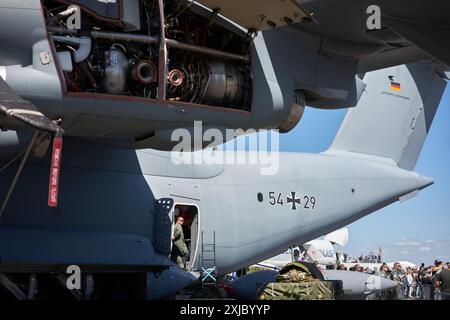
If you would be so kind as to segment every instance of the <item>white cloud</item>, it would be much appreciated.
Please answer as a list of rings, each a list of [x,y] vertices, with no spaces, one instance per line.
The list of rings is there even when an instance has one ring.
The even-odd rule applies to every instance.
[[[383,256],[383,260],[387,261],[391,261],[399,259],[405,259],[418,264],[422,262],[431,265],[435,259],[446,260],[444,261],[450,260],[449,256],[450,254],[450,239],[433,239],[429,238],[422,239],[406,238],[408,239],[401,238],[391,244],[386,244],[383,246]]]
[[[420,242],[416,241],[399,241],[401,242],[396,242],[396,246],[420,246],[421,244]]]

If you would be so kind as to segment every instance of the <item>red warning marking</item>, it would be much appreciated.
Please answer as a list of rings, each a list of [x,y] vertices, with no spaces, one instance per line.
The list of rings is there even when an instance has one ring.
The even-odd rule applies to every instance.
[[[62,137],[56,136],[53,141],[53,148],[51,165],[50,174],[49,188],[48,201],[48,206],[53,207],[58,207],[58,193],[59,183],[60,167],[62,152]]]

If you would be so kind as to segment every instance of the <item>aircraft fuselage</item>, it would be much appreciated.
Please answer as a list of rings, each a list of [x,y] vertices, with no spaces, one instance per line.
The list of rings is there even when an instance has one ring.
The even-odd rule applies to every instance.
[[[47,208],[48,175],[49,161],[45,159],[27,164],[5,212],[0,230],[0,248],[2,263],[9,263],[106,264],[145,266],[169,263],[166,255],[155,251],[155,229],[162,227],[156,223],[159,212],[155,209],[156,199],[171,198],[175,204],[186,204],[198,207],[198,240],[203,232],[203,242],[210,243],[215,232],[216,265],[220,273],[226,273],[258,262],[275,255],[294,243],[303,243],[343,226],[395,201],[400,197],[433,183],[413,172],[400,169],[392,164],[346,156],[322,154],[302,154],[280,153],[279,163],[280,169],[276,176],[260,175],[260,165],[220,165],[172,164],[169,153],[148,150],[132,151],[107,148],[71,140],[66,143],[62,159],[59,208]],[[5,194],[14,173],[14,167],[2,174],[0,193]],[[201,240],[195,247],[194,267],[201,265]],[[165,218],[173,219],[172,212]]]

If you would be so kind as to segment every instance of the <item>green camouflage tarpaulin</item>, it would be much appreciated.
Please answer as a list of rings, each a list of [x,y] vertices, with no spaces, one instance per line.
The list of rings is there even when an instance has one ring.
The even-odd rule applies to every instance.
[[[268,283],[264,284],[258,288],[257,293],[258,299],[263,300],[330,300],[341,299],[343,296],[343,288],[342,281],[325,281],[319,269],[314,264],[305,262],[292,262],[283,267],[280,271],[276,279],[277,283]]]
[[[288,273],[292,270],[294,270],[305,273],[309,274],[315,279],[324,280],[323,276],[319,269],[318,270],[317,266],[311,263],[305,262],[295,261],[297,262],[293,262],[289,263],[282,268],[279,272],[280,276],[282,276]]]
[[[297,283],[268,283],[263,285],[258,291],[258,300],[335,300],[334,283],[327,281],[314,280],[312,281],[305,281]]]

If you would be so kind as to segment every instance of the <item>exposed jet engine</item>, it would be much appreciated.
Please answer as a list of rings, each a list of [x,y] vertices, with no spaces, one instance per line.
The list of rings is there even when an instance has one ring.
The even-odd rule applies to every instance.
[[[45,2],[47,25],[48,30],[54,33],[52,39],[63,70],[66,88],[69,92],[120,95],[151,99],[166,98],[170,101],[179,101],[247,110],[251,107],[252,86],[249,56],[250,38],[237,35],[223,27],[212,24],[212,21],[192,12],[174,1],[168,1],[164,9],[167,15],[161,16],[158,1],[150,0],[143,1],[141,6],[138,0],[127,1],[123,6],[123,15],[113,16],[114,4],[100,5],[94,1],[70,1],[79,6],[72,10],[82,10],[79,14],[83,23],[80,29],[68,29],[65,11],[60,11],[61,4],[69,1],[56,0]],[[161,34],[166,38],[161,41]]]

